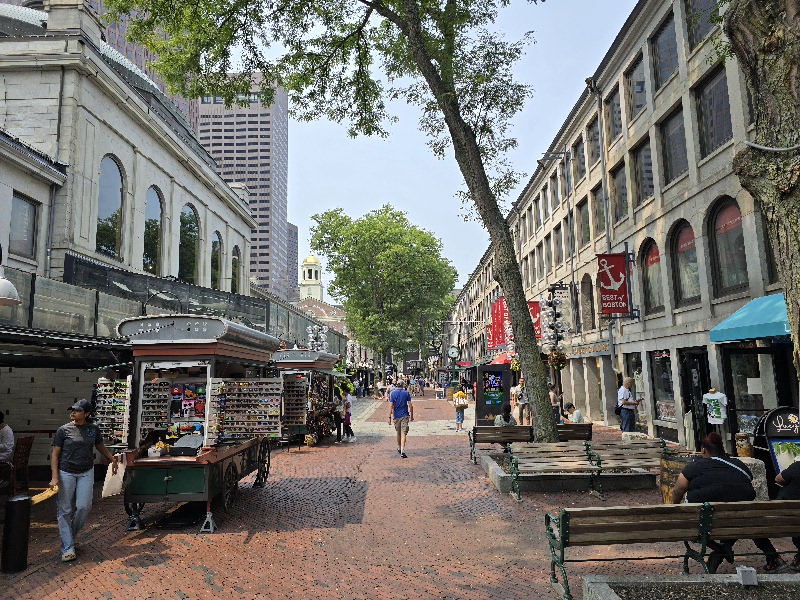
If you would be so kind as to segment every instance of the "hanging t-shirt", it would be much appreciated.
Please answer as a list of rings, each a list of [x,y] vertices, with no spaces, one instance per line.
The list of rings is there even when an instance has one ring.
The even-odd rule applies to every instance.
[[[704,394],[702,402],[706,405],[707,413],[707,420],[709,424],[722,424],[727,418],[727,399],[725,395],[719,392]]]

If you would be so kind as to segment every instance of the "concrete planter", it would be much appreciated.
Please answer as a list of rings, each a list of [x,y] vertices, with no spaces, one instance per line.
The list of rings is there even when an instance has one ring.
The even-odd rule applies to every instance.
[[[746,591],[748,598],[760,599],[758,592],[762,584],[779,585],[786,598],[800,598],[800,574],[788,574],[768,575],[758,574],[759,586],[748,586],[744,589],[739,583],[736,575],[699,575],[652,577],[636,576],[587,576],[583,578],[583,600],[621,600],[620,596],[613,590],[627,587],[636,588],[645,584],[649,593],[648,598],[659,600],[658,590],[663,589],[665,598],[674,597],[674,592],[678,592],[692,584],[702,585],[705,590],[719,590],[717,597],[723,598],[735,591]]]
[[[521,492],[589,491],[590,487],[590,479],[588,475],[578,474],[526,474],[520,474],[519,483]],[[600,475],[600,482],[604,491],[612,491],[656,488],[656,475],[647,471],[643,470],[639,472],[627,473],[609,473]],[[505,493],[511,493],[511,475],[505,472],[498,462],[502,462],[507,455],[500,453],[496,454],[479,454],[480,464],[498,491]]]

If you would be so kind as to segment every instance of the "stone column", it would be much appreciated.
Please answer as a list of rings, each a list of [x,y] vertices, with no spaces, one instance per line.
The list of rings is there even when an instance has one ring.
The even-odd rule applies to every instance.
[[[586,399],[586,411],[592,421],[603,421],[603,404],[599,392],[599,387],[600,375],[598,365],[597,357],[588,357],[583,359],[583,365],[585,381]]]
[[[613,370],[610,357],[606,356],[601,356],[601,363],[600,376],[601,384],[602,404],[604,408],[605,422],[611,426],[618,426],[618,418],[614,413],[614,408],[617,402],[617,394],[618,390],[617,379],[617,375]]]

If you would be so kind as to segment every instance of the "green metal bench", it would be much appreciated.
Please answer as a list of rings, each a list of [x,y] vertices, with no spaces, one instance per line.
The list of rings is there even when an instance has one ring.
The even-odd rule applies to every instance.
[[[616,558],[567,559],[565,549],[573,547],[666,543],[683,543],[686,551],[681,555],[626,557],[623,560],[683,559],[683,572],[688,575],[690,559],[699,563],[705,573],[709,572],[704,558],[710,542],[723,539],[745,539],[800,536],[800,501],[757,501],[745,502],[635,506],[565,509],[557,516],[545,514],[546,533],[551,554],[551,583],[566,600],[572,599],[565,567],[566,562],[607,562],[621,560]],[[560,571],[563,583],[559,583],[555,567]],[[738,555],[759,555],[759,552]],[[696,550],[691,543],[700,545]]]
[[[474,426],[472,430],[468,433],[470,444],[470,460],[477,465],[477,458],[475,446],[479,443],[497,443],[506,446],[510,443],[517,442],[531,442],[533,439],[533,426],[511,426],[500,427],[492,426]]]

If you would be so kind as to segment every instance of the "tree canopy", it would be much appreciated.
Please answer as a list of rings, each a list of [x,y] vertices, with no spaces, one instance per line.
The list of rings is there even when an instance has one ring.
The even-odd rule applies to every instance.
[[[311,247],[314,252],[324,257],[333,277],[328,289],[331,296],[343,303],[349,328],[363,345],[383,351],[391,349],[405,350],[423,344],[432,324],[441,322],[450,310],[453,300],[451,293],[457,277],[456,269],[441,253],[441,242],[430,233],[413,225],[404,213],[386,205],[357,219],[348,216],[339,208],[312,216]]]

